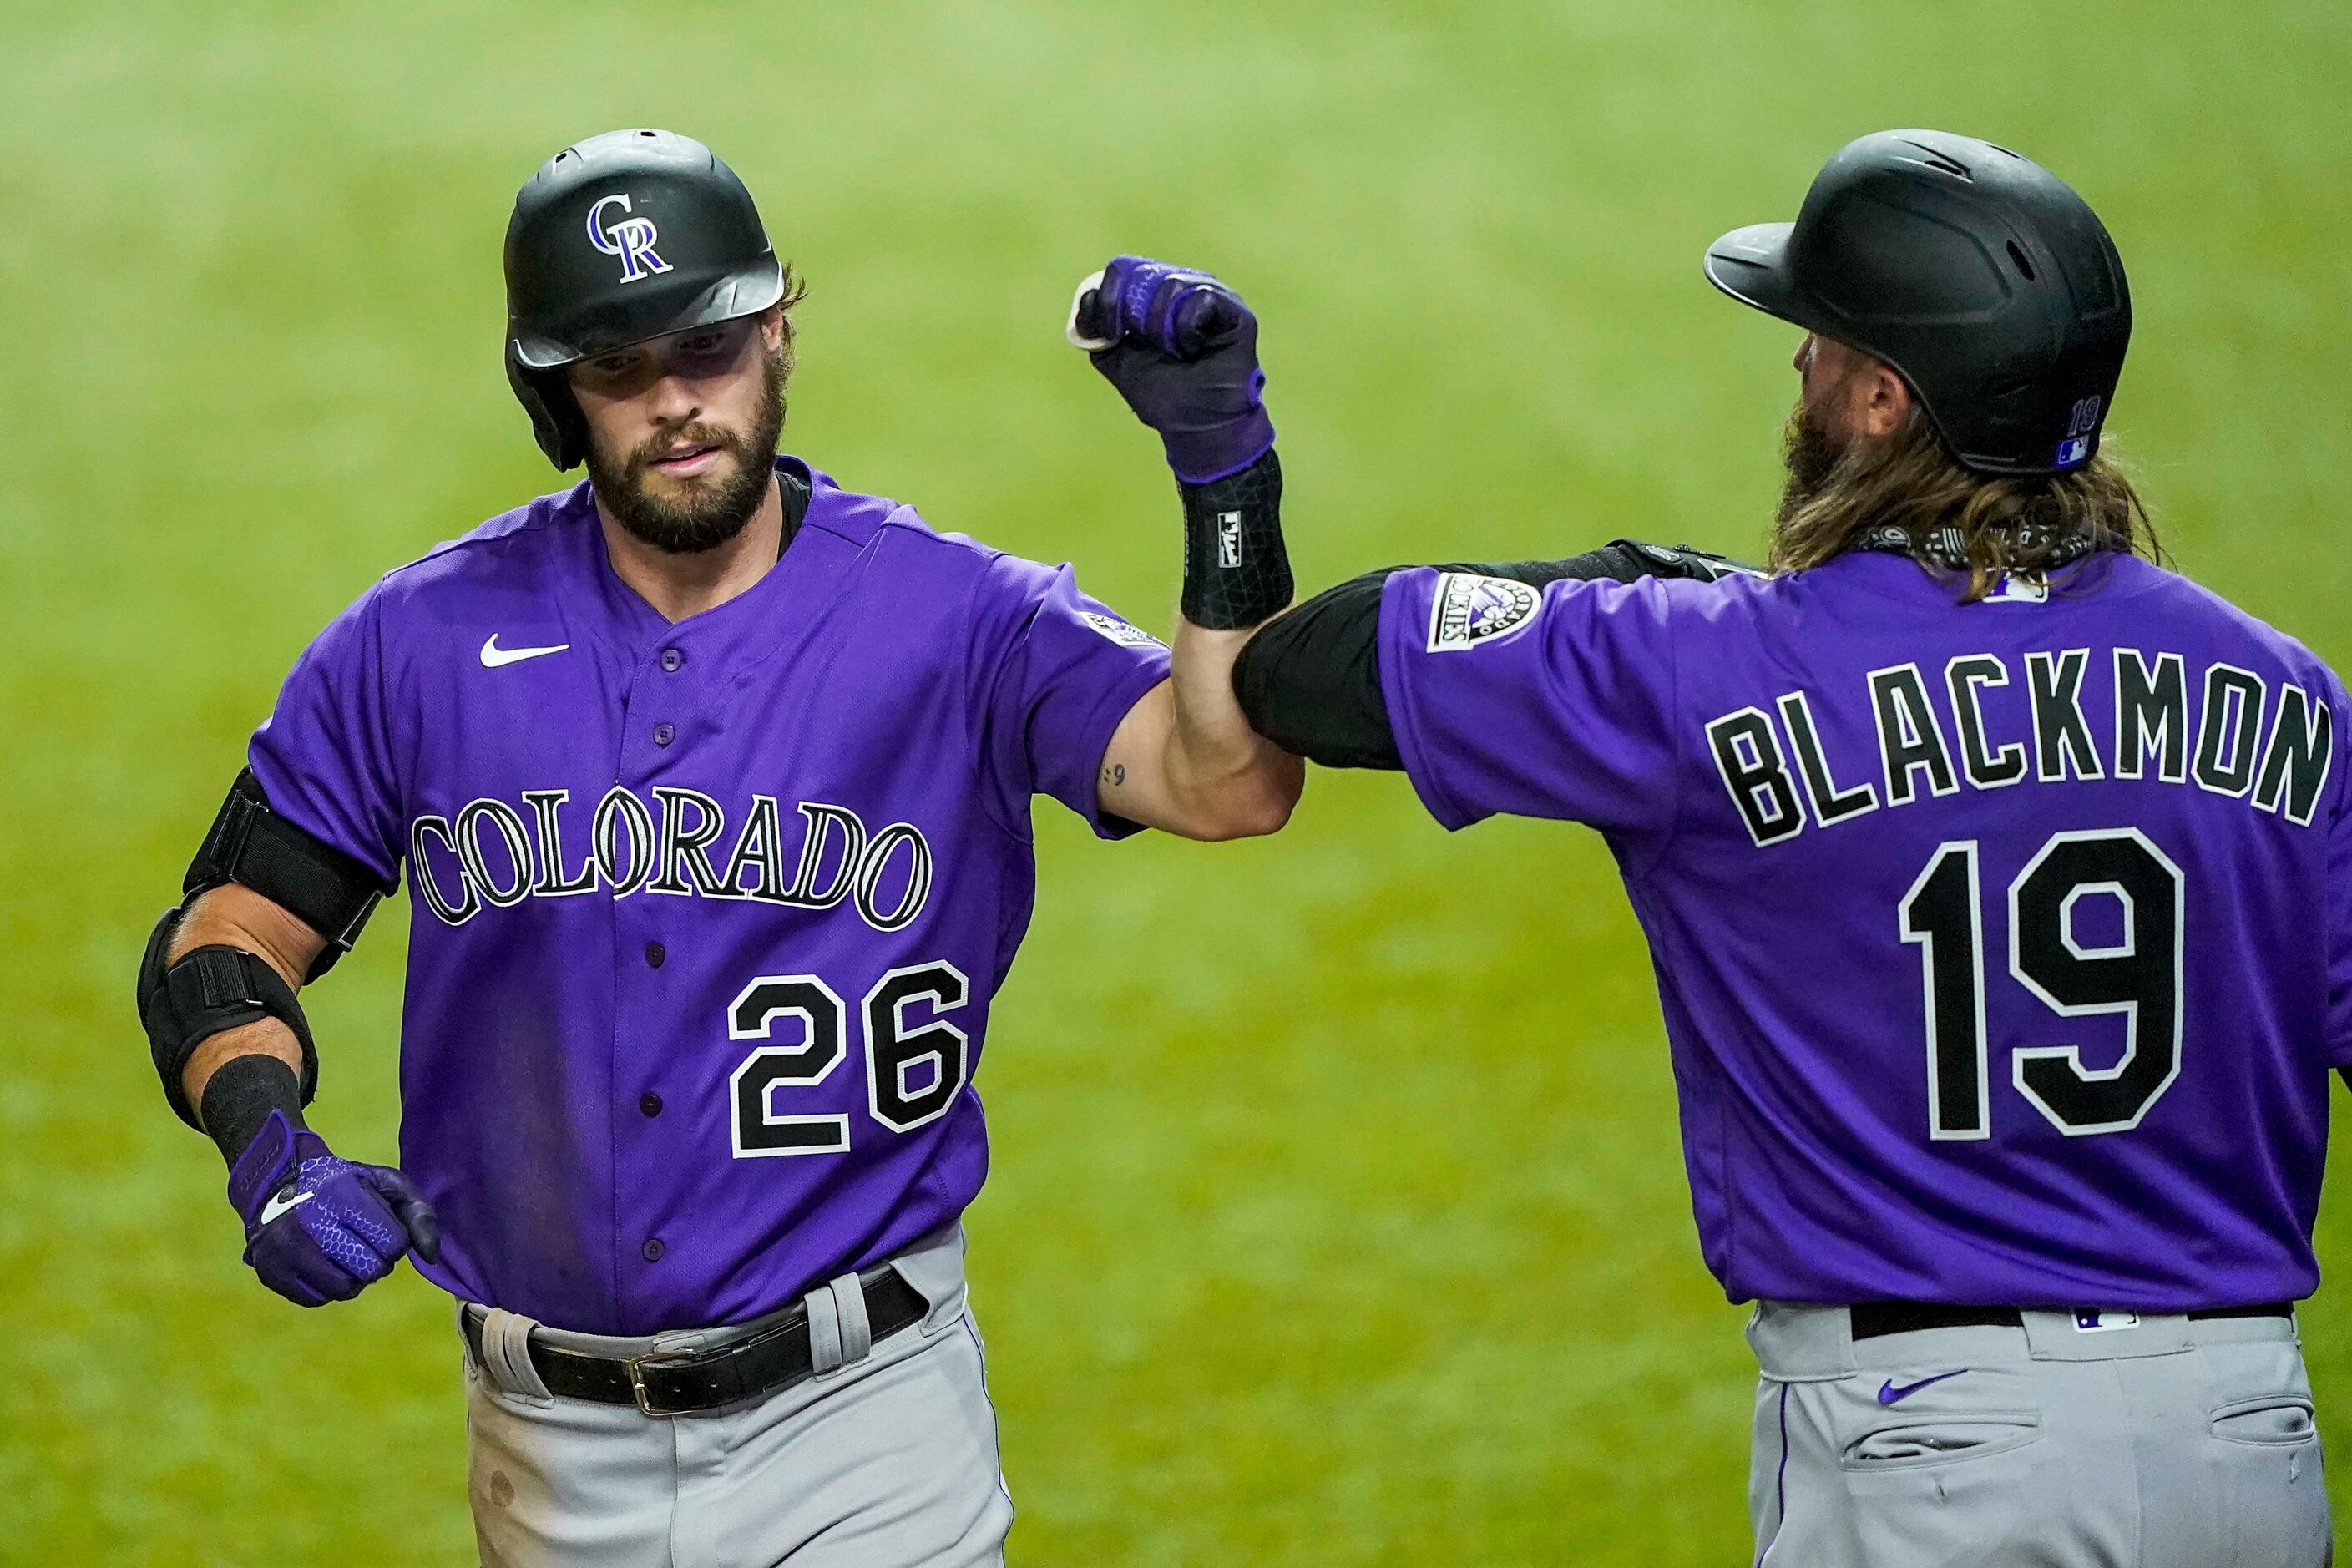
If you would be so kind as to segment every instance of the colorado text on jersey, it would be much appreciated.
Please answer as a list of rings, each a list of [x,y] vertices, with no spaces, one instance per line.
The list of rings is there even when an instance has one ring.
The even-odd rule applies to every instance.
[[[2025,782],[2148,778],[2235,797],[2307,827],[2331,768],[2332,712],[2298,684],[2277,683],[2227,663],[2211,663],[2192,682],[2179,653],[2115,647],[2109,704],[2095,715],[2085,708],[2084,689],[2093,650],[2078,648],[2025,653],[2022,683],[2004,659],[1989,652],[1957,656],[1936,678],[1911,662],[1870,671],[1864,679],[1876,733],[1878,782],[1868,781],[1864,758],[1829,756],[1806,690],[1791,690],[1775,700],[1778,720],[1751,705],[1707,722],[1705,734],[1717,770],[1758,847],[1792,838],[1812,822],[1827,828],[1875,810],[1956,794],[1964,783],[1981,791]],[[1994,734],[2027,737],[1996,743]]]
[[[718,800],[692,789],[654,785],[651,807],[625,785],[614,784],[588,810],[568,806],[568,789],[523,790],[520,808],[495,797],[473,799],[451,816],[420,815],[410,825],[411,876],[417,897],[442,922],[459,926],[487,908],[508,908],[528,898],[561,898],[608,889],[615,899],[640,892],[748,900],[818,910],[849,900],[870,927],[887,931],[906,926],[920,913],[932,886],[932,847],[919,828],[902,821],[872,831],[854,809],[815,802],[798,803],[800,841],[788,879],[782,810],[776,797],[756,794],[719,868],[713,852],[727,837],[728,816]]]

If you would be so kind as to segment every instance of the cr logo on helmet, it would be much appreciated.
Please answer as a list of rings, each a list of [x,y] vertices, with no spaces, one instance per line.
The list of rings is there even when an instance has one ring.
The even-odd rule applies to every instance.
[[[625,268],[620,281],[625,283],[670,270],[670,267],[653,248],[659,234],[651,219],[635,215],[607,225],[604,216],[607,208],[617,205],[623,212],[632,212],[632,198],[626,194],[613,194],[601,198],[590,209],[587,219],[588,235],[594,247],[604,254],[620,256]]]

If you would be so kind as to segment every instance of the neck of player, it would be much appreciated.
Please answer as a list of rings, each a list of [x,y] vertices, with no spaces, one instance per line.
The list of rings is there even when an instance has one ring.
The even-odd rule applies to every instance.
[[[666,619],[673,624],[723,604],[749,590],[778,563],[782,543],[783,512],[780,490],[772,479],[759,506],[745,526],[731,539],[712,549],[686,554],[662,551],[622,529],[598,498],[597,510],[608,556],[616,575]]]

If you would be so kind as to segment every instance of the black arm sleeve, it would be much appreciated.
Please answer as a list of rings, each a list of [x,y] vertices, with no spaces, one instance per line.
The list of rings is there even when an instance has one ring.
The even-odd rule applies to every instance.
[[[1234,665],[1234,684],[1238,701],[1253,728],[1285,750],[1329,767],[1402,768],[1377,674],[1377,628],[1383,587],[1392,568],[1370,572],[1313,596],[1263,627],[1244,646]]]
[[[1304,602],[1261,629],[1242,650],[1233,673],[1236,698],[1253,727],[1283,749],[1326,766],[1401,770],[1402,766],[1380,684],[1377,645],[1380,609],[1386,580],[1399,566],[1364,574]],[[1564,560],[1494,563],[1444,563],[1438,569],[1510,579],[1537,586],[1564,579],[1609,579],[1630,583],[1654,574],[1708,579],[1754,570],[1685,546],[1666,548],[1622,539],[1595,551]]]

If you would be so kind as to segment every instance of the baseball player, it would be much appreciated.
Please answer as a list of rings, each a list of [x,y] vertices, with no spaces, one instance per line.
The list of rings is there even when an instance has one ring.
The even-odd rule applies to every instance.
[[[1740,228],[1709,248],[1705,269],[1723,291],[1805,330],[1770,574],[1596,582],[1583,563],[1377,573],[1306,603],[1255,637],[1236,668],[1245,709],[1262,731],[1311,758],[1404,770],[1431,814],[1454,829],[1499,812],[1583,822],[1608,838],[1652,948],[1680,1097],[1688,1171],[1705,1258],[1733,1300],[1756,1300],[1748,1334],[1761,1367],[1749,1498],[1759,1562],[1774,1568],[1998,1564],[2317,1567],[2329,1558],[2329,1510],[2293,1304],[2311,1293],[2330,1069],[2352,1063],[2352,773],[2338,766],[2346,689],[2311,652],[2163,566],[2137,500],[2099,446],[2131,329],[2125,268],[2090,206],[2050,173],[2000,146],[1907,130],[1858,140],[1822,170],[1794,222]]]
[[[173,1108],[220,1145],[249,1261],[266,1285],[303,1306],[352,1297],[406,1255],[462,1303],[474,1519],[485,1563],[908,1568],[999,1563],[1011,1512],[962,1279],[960,1215],[982,1185],[988,1156],[974,1081],[989,1016],[1033,907],[1032,795],[1053,795],[1111,839],[1148,826],[1205,840],[1275,831],[1298,795],[1303,765],[1250,731],[1231,694],[1230,662],[1247,630],[1289,602],[1276,460],[1249,311],[1213,278],[1123,257],[1087,300],[1103,371],[1164,438],[1196,540],[1172,650],[1078,591],[1069,572],[1006,556],[777,452],[797,289],[738,177],[698,142],[629,129],[562,150],[520,190],[507,237],[508,374],[549,458],[588,481],[504,514],[380,579],[299,660],[141,967],[141,1009]],[[317,1058],[297,993],[347,949],[404,863],[415,910],[402,1039],[400,1168],[341,1159],[304,1124]]]

